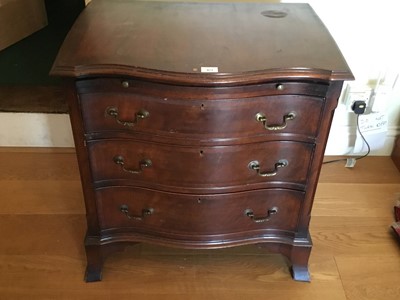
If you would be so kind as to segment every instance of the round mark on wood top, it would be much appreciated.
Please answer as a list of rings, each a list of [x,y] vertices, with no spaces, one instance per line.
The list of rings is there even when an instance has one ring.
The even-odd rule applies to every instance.
[[[282,11],[278,10],[269,10],[261,12],[262,15],[266,17],[275,18],[282,18],[287,16],[287,12]]]

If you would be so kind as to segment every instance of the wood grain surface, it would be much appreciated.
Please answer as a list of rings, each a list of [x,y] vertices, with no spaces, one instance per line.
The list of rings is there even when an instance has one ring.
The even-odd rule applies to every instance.
[[[284,256],[266,253],[264,249],[251,246],[214,250],[182,250],[144,244],[128,247],[126,251],[113,255],[106,262],[103,282],[86,284],[82,279],[86,264],[83,243],[86,225],[83,201],[75,155],[70,149],[37,149],[1,148],[0,153],[0,187],[2,191],[0,205],[0,295],[0,299],[109,299],[193,299],[323,299],[327,300],[398,299],[400,295],[398,284],[400,277],[400,246],[390,231],[389,226],[393,220],[392,207],[400,190],[400,174],[389,157],[371,157],[358,161],[354,169],[345,169],[342,163],[323,165],[320,183],[317,191],[310,230],[314,244],[310,260],[311,283],[299,283],[291,279]]]
[[[308,78],[311,72],[314,77],[337,80],[349,80],[353,78],[335,43],[313,10],[306,4],[236,3],[174,3],[116,0],[97,0],[87,7],[80,16],[69,33],[52,68],[51,75],[77,77],[81,76],[115,74],[162,80],[177,80],[181,82],[191,82],[191,78],[198,77],[194,82],[212,83],[208,80],[212,77],[213,84],[217,83],[216,76],[207,77],[201,70],[210,67],[214,70],[211,75],[218,75],[220,82],[257,80],[257,75],[263,74],[264,79],[270,72],[275,79],[278,73],[289,71]],[[246,73],[247,77],[235,78],[240,73]]]

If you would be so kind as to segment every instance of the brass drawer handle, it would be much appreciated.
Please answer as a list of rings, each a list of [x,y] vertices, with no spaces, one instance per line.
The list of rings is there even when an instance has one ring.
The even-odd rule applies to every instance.
[[[271,177],[277,175],[279,167],[280,168],[282,168],[288,166],[288,161],[284,159],[283,159],[274,164],[274,171],[265,172],[261,172],[260,169],[260,165],[258,161],[251,161],[248,165],[249,169],[254,170],[256,170],[258,175],[262,177]]]
[[[263,124],[265,129],[273,131],[286,129],[285,128],[287,127],[287,121],[294,120],[296,116],[296,113],[294,112],[287,113],[287,114],[283,116],[283,123],[279,125],[279,124],[272,125],[268,125],[267,123],[267,119],[264,113],[258,112],[255,117],[258,122],[262,122]]]
[[[124,121],[119,119],[119,115],[118,108],[114,107],[108,107],[106,110],[106,115],[107,115],[114,118],[118,124],[129,127],[134,127],[139,121],[139,120],[147,118],[150,114],[148,111],[144,110],[143,109],[136,113],[133,121]]]
[[[125,165],[124,157],[119,155],[118,155],[113,158],[114,163],[120,166],[123,171],[133,174],[139,174],[146,168],[150,168],[152,165],[152,161],[149,159],[144,159],[140,161],[139,162],[139,168],[138,170],[134,170],[126,168]]]
[[[267,211],[267,216],[257,217],[254,214],[253,210],[251,209],[246,209],[244,212],[245,215],[250,218],[253,222],[257,223],[261,223],[269,221],[272,216],[278,213],[278,209],[277,207],[273,207]]]
[[[129,209],[128,205],[125,204],[120,206],[120,211],[125,214],[126,217],[131,220],[142,221],[144,220],[144,218],[153,214],[154,210],[153,208],[148,208],[142,209],[142,211],[141,215],[132,215],[129,213]]]

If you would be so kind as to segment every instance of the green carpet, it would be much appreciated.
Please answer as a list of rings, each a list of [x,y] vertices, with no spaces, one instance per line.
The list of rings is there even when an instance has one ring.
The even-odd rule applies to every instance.
[[[60,78],[49,77],[49,72],[60,47],[66,35],[79,14],[85,6],[84,0],[45,0],[48,19],[48,25],[44,28],[0,52],[0,111],[5,112],[24,112],[65,113],[66,107],[64,98],[60,92]]]
[[[48,74],[63,40],[76,18],[85,6],[84,0],[48,0],[45,1],[48,18],[48,26],[0,52],[0,85],[30,85],[28,84],[41,85],[58,84],[59,80],[55,78],[51,78]]]

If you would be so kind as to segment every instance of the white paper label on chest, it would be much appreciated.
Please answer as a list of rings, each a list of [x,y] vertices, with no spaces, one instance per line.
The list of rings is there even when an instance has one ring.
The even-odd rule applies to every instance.
[[[214,73],[218,72],[218,67],[201,67],[201,72],[204,73]]]

